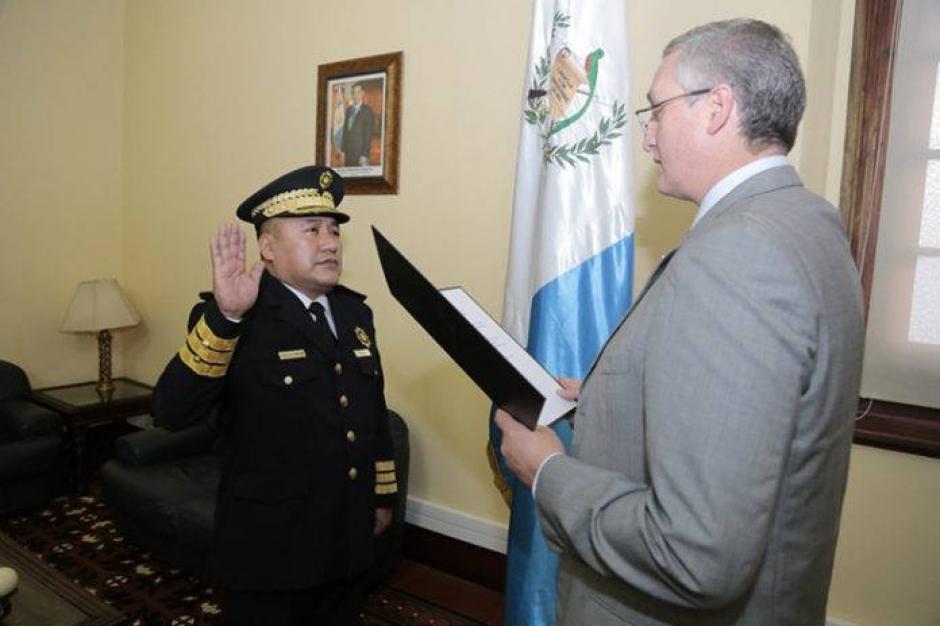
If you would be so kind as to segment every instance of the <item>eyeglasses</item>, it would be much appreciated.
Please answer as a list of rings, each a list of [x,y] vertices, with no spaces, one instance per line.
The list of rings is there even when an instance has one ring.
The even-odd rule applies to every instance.
[[[650,106],[634,111],[638,123],[642,132],[646,132],[650,123],[654,121],[658,121],[659,110],[667,104],[678,99],[697,96],[705,94],[715,88],[704,88],[684,93],[668,98]]]

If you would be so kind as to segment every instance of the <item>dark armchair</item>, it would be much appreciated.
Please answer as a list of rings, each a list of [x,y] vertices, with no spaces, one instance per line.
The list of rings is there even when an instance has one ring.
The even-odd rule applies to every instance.
[[[217,417],[213,414],[187,429],[173,432],[158,427],[119,437],[115,445],[115,458],[107,462],[101,469],[102,497],[115,510],[117,523],[128,541],[146,547],[154,556],[176,564],[195,574],[205,574],[206,560],[210,548],[216,496],[221,471]],[[407,426],[400,416],[390,410],[389,423],[394,446],[398,491],[392,526],[379,538],[373,578],[377,580],[388,574],[397,564],[401,555],[408,480],[409,447]]]
[[[162,428],[147,429],[119,437],[115,443],[115,457],[103,465],[100,475],[103,499],[114,508],[118,525],[128,541],[146,548],[156,556],[198,574],[203,574],[211,538],[216,492],[220,477],[220,458],[216,415],[212,415],[185,430],[169,431]]]
[[[62,483],[62,423],[58,414],[31,401],[31,387],[25,372],[13,363],[0,360],[0,516],[5,516],[42,505],[54,496]]]

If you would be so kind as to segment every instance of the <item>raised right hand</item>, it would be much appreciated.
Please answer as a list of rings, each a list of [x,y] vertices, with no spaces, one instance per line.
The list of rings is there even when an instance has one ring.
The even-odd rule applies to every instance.
[[[211,240],[210,245],[213,274],[213,290],[215,300],[223,314],[230,318],[241,319],[254,304],[258,295],[261,274],[264,268],[259,260],[246,272],[245,265],[245,257],[246,237],[244,231],[236,224],[222,224]]]

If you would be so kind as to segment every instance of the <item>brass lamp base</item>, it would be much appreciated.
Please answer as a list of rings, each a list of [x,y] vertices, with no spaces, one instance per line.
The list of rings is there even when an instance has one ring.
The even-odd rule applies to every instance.
[[[114,386],[112,381],[111,346],[112,337],[109,330],[105,329],[98,332],[99,379],[95,389],[103,396],[110,396],[114,390]]]

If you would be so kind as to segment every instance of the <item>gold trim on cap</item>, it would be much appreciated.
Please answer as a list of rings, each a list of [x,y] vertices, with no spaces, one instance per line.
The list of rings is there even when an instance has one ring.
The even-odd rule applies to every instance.
[[[287,213],[298,214],[300,215],[319,212],[325,210],[335,210],[335,205],[332,194],[328,191],[322,191],[312,188],[302,188],[275,195],[250,211],[250,218],[255,218],[259,213],[268,218]]]

